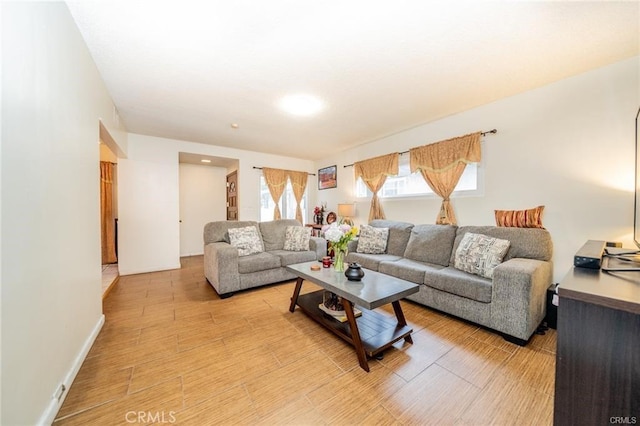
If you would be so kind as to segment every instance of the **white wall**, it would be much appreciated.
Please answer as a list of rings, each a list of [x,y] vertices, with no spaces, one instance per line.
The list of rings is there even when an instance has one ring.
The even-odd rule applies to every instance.
[[[227,168],[181,163],[179,167],[179,204],[180,226],[180,256],[200,255],[204,253],[203,242],[203,232],[204,226],[207,222],[226,220],[226,182]]]
[[[238,160],[238,200],[240,220],[259,220],[260,210],[260,192],[259,181],[261,172],[252,168],[263,166],[313,172],[315,167],[311,161],[203,144],[134,134],[128,134],[128,158],[118,162],[119,201],[119,270],[121,275],[178,268],[180,252],[179,206],[179,152],[221,157]]]
[[[550,232],[554,243],[555,280],[559,282],[572,265],[574,253],[589,239],[624,241],[626,247],[632,245],[634,170],[634,118],[640,104],[639,87],[639,61],[636,57],[527,92],[377,140],[324,159],[315,163],[319,167],[338,163],[338,189],[318,191],[318,202],[327,201],[330,207],[340,202],[353,201],[353,170],[342,165],[394,151],[403,151],[413,147],[480,130],[498,129],[498,134],[485,136],[482,145],[483,154],[482,169],[485,180],[484,194],[476,197],[452,198],[459,225],[494,225],[493,209],[523,209],[545,204],[543,223]],[[387,218],[417,223],[434,223],[441,201],[433,197],[382,200]],[[367,223],[369,200],[358,200],[356,223]]]
[[[69,389],[71,382],[102,323],[99,202],[99,117],[117,139],[126,134],[112,119],[113,105],[86,47],[64,3],[2,2],[2,148],[1,161],[2,185],[1,264],[2,358],[1,362],[2,414],[0,423],[7,425],[29,425],[51,421],[60,405],[51,397],[62,382]],[[122,146],[126,146],[126,139],[118,139]]]

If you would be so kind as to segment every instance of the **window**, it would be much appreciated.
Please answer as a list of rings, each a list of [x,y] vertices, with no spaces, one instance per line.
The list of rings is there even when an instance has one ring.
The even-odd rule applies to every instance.
[[[260,178],[260,194],[261,200],[260,221],[269,221],[273,220],[273,215],[275,204],[272,198],[263,175]],[[296,202],[290,180],[287,180],[287,184],[279,203],[279,207],[281,212],[282,218],[295,219],[296,207]],[[301,202],[302,217],[306,219],[306,203],[307,193],[306,189]]]
[[[399,175],[388,177],[379,193],[380,198],[403,197],[410,196],[433,195],[433,192],[419,172],[414,173],[410,173],[409,155],[402,155],[399,160]],[[477,163],[472,163],[467,165],[454,191],[454,194],[466,193],[469,194],[476,194],[480,187],[479,171]],[[356,197],[363,198],[372,196],[371,192],[366,186],[360,178],[356,182]]]

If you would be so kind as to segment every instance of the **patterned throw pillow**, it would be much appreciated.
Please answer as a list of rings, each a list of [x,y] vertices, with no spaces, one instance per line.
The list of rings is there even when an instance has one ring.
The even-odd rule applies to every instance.
[[[310,249],[309,243],[311,234],[312,228],[308,227],[298,226],[287,226],[286,228],[285,235],[284,250],[291,251],[306,251]]]
[[[263,244],[257,229],[255,226],[246,226],[248,227],[234,228],[230,228],[228,231],[231,246],[237,247],[239,256],[246,256],[251,254],[263,252],[264,250]]]
[[[510,241],[491,237],[482,234],[466,233],[462,239],[456,251],[455,256],[454,268],[491,279],[492,279],[495,267],[499,265],[504,257],[510,246]]]
[[[380,228],[364,225],[360,228],[360,232],[356,252],[370,254],[383,254],[386,252],[389,228]]]
[[[500,227],[539,228],[544,228],[542,224],[542,214],[545,206],[539,206],[535,208],[524,210],[495,210],[496,225]]]

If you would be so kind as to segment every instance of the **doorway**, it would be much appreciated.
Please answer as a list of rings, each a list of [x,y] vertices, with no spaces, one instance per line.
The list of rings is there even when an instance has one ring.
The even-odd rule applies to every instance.
[[[236,221],[238,220],[238,202],[237,204],[238,185],[237,187],[238,181],[237,170],[227,175],[226,180],[227,195],[226,196],[226,214],[227,220]]]
[[[117,220],[118,214],[117,191],[117,157],[103,141],[102,134],[102,125],[101,128],[100,155],[100,211],[101,235],[102,279],[102,294],[104,298],[115,284],[119,277],[117,250]]]
[[[180,257],[199,255],[203,254],[203,230],[206,223],[224,219],[224,198],[226,169],[214,166],[185,163],[179,163],[179,203],[180,225]]]
[[[203,229],[207,223],[217,221],[224,221],[226,217],[226,176],[238,170],[238,160],[234,159],[191,153],[179,152],[179,171],[180,257],[202,255],[204,251],[203,242]]]

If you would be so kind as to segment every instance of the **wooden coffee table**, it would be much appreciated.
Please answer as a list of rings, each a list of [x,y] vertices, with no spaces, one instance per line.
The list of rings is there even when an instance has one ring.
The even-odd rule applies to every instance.
[[[419,288],[417,284],[373,271],[364,269],[365,275],[361,281],[348,281],[344,274],[331,268],[322,268],[318,271],[311,270],[311,265],[321,265],[316,261],[287,265],[286,269],[298,276],[289,310],[293,313],[296,305],[310,317],[340,337],[354,346],[361,368],[368,372],[369,368],[367,358],[376,356],[396,342],[402,339],[413,344],[411,336],[412,330],[407,324],[399,300],[411,294],[418,292]],[[344,323],[323,312],[318,306],[322,303],[322,290],[300,295],[303,280],[307,280],[342,297],[347,319]],[[391,303],[397,320],[372,310],[390,303]],[[362,316],[355,318],[353,308],[355,304],[362,312]]]

